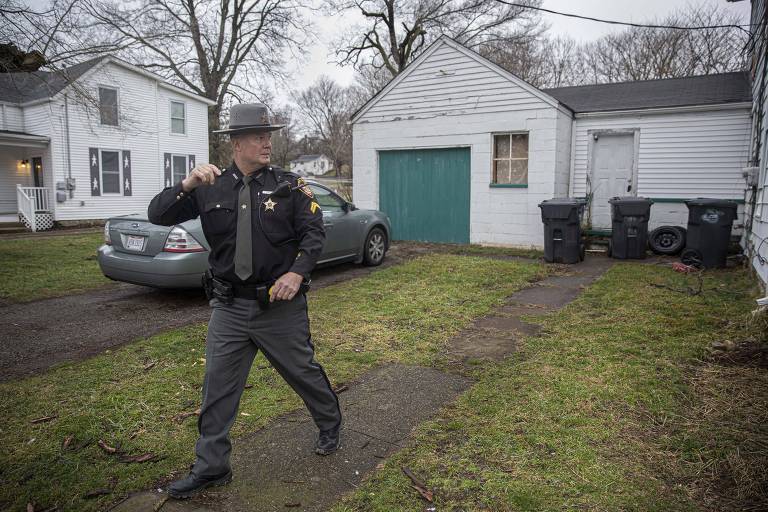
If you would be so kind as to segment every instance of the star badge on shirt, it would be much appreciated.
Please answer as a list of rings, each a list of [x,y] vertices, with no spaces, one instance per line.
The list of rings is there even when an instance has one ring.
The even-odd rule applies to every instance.
[[[266,211],[273,211],[274,213],[274,207],[278,204],[275,202],[271,200],[273,199],[269,198],[268,200],[264,202],[265,210]]]

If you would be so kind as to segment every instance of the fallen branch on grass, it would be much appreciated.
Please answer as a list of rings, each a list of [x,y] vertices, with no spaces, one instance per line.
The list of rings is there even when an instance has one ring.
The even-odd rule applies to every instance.
[[[401,468],[405,475],[409,477],[413,484],[411,487],[415,489],[421,496],[429,502],[433,502],[433,493],[431,490],[427,489],[425,484],[418,479],[409,468],[403,466],[402,468]]]

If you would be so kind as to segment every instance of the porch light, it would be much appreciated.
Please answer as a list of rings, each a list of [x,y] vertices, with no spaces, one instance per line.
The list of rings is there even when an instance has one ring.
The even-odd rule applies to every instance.
[[[24,168],[24,170],[28,170],[29,166],[29,161],[28,159],[24,159],[20,161],[20,166]]]

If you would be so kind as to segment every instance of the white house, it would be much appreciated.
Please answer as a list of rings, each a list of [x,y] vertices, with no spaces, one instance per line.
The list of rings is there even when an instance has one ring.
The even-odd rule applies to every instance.
[[[711,197],[744,201],[745,182],[742,175],[749,153],[751,93],[745,73],[540,90],[447,37],[442,37],[353,115],[354,201],[360,206],[384,210],[391,218],[395,238],[464,243],[482,243],[540,247],[544,244],[539,202],[558,196],[591,197],[589,214],[593,231],[610,229],[609,197],[635,195],[652,198],[651,226],[686,223],[687,209],[683,202],[686,198]]]
[[[119,59],[107,56],[87,61],[58,72],[13,73],[0,75],[0,216],[4,220],[20,220],[34,230],[47,229],[55,221],[76,221],[104,219],[114,215],[145,212],[151,198],[165,186],[184,177],[194,165],[208,161],[208,106],[214,102],[167,83],[157,76]]]
[[[322,175],[329,171],[332,167],[333,163],[328,157],[322,154],[313,154],[309,155],[301,155],[289,163],[290,171],[300,175],[301,176]]]
[[[750,184],[747,200],[748,219],[745,234],[745,252],[750,256],[753,267],[761,280],[764,290],[768,292],[768,68],[766,56],[768,52],[768,6],[765,0],[752,0],[751,21],[752,73],[753,91],[751,153],[751,169],[748,173]]]

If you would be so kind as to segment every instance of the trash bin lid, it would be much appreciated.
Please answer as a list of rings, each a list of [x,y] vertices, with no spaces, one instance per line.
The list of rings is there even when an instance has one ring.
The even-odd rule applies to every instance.
[[[540,207],[545,206],[577,206],[586,205],[586,200],[579,198],[574,198],[564,197],[562,198],[555,198],[542,201],[538,206]]]
[[[649,198],[633,196],[627,196],[625,197],[614,197],[609,199],[609,203],[613,204],[636,205],[648,205],[653,204],[653,201]]]
[[[737,208],[737,203],[732,200],[713,198],[697,198],[695,199],[690,199],[685,201],[686,205],[691,206],[706,206],[726,208]]]

